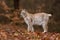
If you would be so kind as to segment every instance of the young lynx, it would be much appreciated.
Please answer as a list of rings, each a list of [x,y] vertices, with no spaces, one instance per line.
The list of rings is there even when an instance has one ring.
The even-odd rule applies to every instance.
[[[53,15],[45,13],[41,13],[31,14],[26,11],[27,10],[22,10],[20,15],[23,17],[25,22],[28,26],[27,31],[28,29],[28,33],[29,31],[34,32],[33,24],[34,25],[42,25],[44,31],[42,32],[47,32],[48,30],[48,26],[47,26],[50,15],[51,16]]]

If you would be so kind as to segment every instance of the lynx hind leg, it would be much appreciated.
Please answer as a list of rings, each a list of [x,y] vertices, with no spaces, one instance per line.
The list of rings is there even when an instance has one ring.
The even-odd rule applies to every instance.
[[[27,31],[30,32],[31,30],[31,28],[28,24]]]
[[[45,24],[42,25],[44,32],[43,30],[44,34],[46,32],[48,32],[48,26]]]

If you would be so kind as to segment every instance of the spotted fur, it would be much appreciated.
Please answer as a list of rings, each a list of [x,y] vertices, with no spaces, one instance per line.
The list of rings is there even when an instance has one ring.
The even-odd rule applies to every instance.
[[[28,26],[27,31],[28,29],[28,33],[29,31],[34,32],[33,24],[34,25],[42,25],[44,32],[47,32],[48,30],[48,26],[47,26],[49,19],[50,16],[53,16],[51,14],[43,13],[39,13],[31,14],[26,11],[27,10],[22,10],[20,15],[23,17],[25,22]]]

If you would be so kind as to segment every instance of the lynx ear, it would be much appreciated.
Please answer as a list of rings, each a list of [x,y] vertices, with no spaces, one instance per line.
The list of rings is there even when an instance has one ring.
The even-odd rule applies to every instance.
[[[26,10],[25,9],[21,9],[21,12],[25,12]]]

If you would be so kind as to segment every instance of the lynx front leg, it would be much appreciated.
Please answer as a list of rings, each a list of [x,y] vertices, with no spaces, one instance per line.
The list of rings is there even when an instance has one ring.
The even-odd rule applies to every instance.
[[[27,29],[28,31],[29,33],[31,29],[31,28],[29,24],[28,25]]]
[[[28,24],[28,29],[27,27],[28,32],[31,32],[29,31],[34,32],[34,29],[32,24]]]
[[[31,28],[31,32],[34,32],[34,29],[32,25]]]

